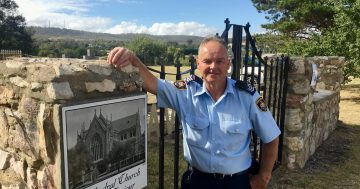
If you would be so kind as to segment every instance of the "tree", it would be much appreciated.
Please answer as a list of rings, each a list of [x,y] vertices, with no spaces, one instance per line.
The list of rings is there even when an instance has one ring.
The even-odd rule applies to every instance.
[[[306,37],[310,34],[314,32],[320,32],[326,29],[330,28],[334,25],[335,7],[334,8],[335,0],[319,0],[315,1],[311,0],[276,0],[278,1],[251,0],[254,4],[258,11],[267,13],[266,18],[273,23],[268,24],[264,24],[263,27],[270,30],[278,32],[294,37]]]
[[[31,31],[27,31],[25,27],[26,25],[25,18],[20,15],[18,15],[17,11],[18,5],[12,0],[0,0],[0,49],[9,49],[22,50],[23,53],[31,53],[33,49],[33,42],[31,37],[32,35]]]
[[[143,61],[145,65],[155,65],[155,57],[161,58],[165,58],[164,57],[166,51],[166,47],[165,43],[161,42],[156,42],[149,38],[144,36],[139,36],[141,37],[137,37],[125,45],[125,47],[129,48],[131,50]]]
[[[256,8],[261,12],[267,12],[268,18],[272,23],[263,26],[268,29],[276,36],[281,39],[284,45],[276,47],[283,53],[289,53],[293,55],[314,56],[345,56],[347,63],[344,70],[344,76],[345,82],[349,81],[351,77],[360,77],[360,0],[320,0],[316,1],[306,0],[286,0],[270,1],[252,0]],[[273,46],[280,43],[277,41]]]

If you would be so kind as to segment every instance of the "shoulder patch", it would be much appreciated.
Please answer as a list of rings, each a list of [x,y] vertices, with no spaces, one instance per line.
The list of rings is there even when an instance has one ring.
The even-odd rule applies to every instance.
[[[260,96],[256,101],[256,105],[259,109],[260,111],[265,112],[267,111],[267,107],[265,102],[263,98]]]
[[[256,92],[256,89],[250,84],[246,82],[239,80],[237,80],[235,84],[235,86],[239,88],[240,90],[244,90],[252,95]]]
[[[203,81],[201,78],[195,75],[191,75],[189,76],[183,80],[187,83],[195,82],[201,85],[202,85]]]
[[[187,89],[186,84],[186,82],[182,80],[178,80],[174,82],[174,86],[179,89],[182,90],[183,90]]]

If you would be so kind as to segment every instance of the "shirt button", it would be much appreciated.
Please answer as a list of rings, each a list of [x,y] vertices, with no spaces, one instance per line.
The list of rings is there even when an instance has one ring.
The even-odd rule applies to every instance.
[[[218,150],[217,149],[216,154],[220,154],[220,152],[222,151]]]
[[[239,132],[241,130],[238,128],[234,130],[237,132]]]

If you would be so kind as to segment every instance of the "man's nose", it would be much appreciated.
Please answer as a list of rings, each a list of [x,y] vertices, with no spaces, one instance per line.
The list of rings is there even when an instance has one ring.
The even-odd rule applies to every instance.
[[[211,62],[210,67],[212,69],[216,67],[216,63],[215,62]]]

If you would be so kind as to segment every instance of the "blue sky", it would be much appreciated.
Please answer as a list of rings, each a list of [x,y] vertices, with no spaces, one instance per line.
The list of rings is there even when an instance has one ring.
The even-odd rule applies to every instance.
[[[251,24],[251,33],[260,33],[266,31],[259,26],[267,22],[264,14],[258,13],[250,0],[230,0],[224,1],[202,0],[184,0],[178,1],[156,0],[14,0],[19,6],[19,13],[25,16],[28,26],[47,26],[81,30],[87,31],[119,34],[120,33],[147,33],[157,35],[175,34],[204,36],[222,32],[224,28],[224,19],[229,18],[232,23],[244,25],[248,22]]]

